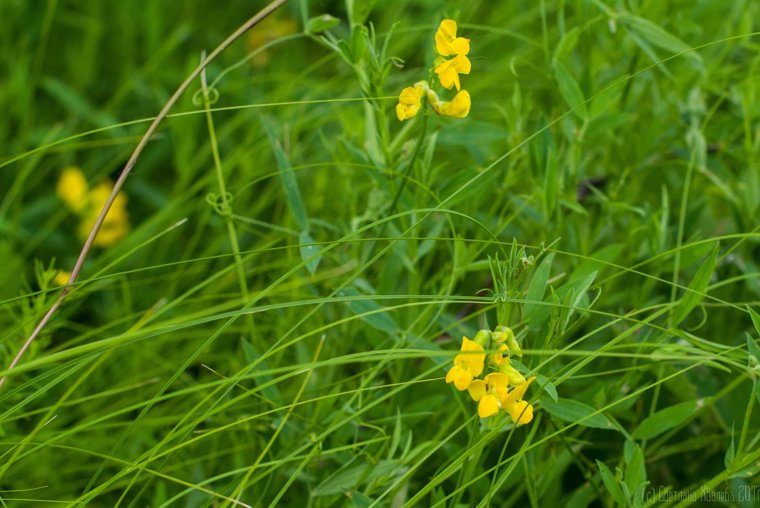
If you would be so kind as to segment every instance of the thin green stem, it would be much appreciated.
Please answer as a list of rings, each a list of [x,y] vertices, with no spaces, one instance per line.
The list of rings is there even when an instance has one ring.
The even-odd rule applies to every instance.
[[[205,68],[201,74],[201,79],[204,108],[205,109],[211,149],[214,162],[216,178],[219,191],[219,211],[224,217],[230,243],[232,250],[242,297],[244,303],[250,299],[245,270],[233,217],[230,201],[230,194],[227,192],[217,138],[213,120],[213,116],[210,110],[211,103],[209,97],[209,91],[206,79]]]
[[[395,211],[396,207],[408,180],[412,176],[414,167],[424,141],[427,132],[428,118],[429,116],[426,111],[423,117],[423,124],[421,133],[414,151],[409,163],[402,176],[402,179],[397,190],[389,210],[388,215],[392,215]]]

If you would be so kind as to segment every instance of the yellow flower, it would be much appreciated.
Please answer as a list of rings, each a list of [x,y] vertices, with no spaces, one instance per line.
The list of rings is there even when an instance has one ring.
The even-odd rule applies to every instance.
[[[411,87],[407,87],[403,89],[399,96],[399,102],[396,107],[397,116],[400,121],[414,117],[420,109],[422,97],[424,96],[427,87],[420,82]]]
[[[501,405],[501,400],[508,398],[508,377],[501,373],[492,373],[485,376],[484,380],[474,380],[470,385],[468,391],[473,400],[478,401],[478,413],[480,418],[487,418],[497,414]]]
[[[454,365],[448,372],[446,378],[446,383],[453,383],[458,390],[462,391],[468,389],[474,378],[480,375],[484,368],[486,354],[482,346],[471,340],[463,336],[460,352],[454,359]]]
[[[86,197],[88,190],[88,185],[85,177],[82,171],[76,167],[66,167],[62,173],[56,187],[56,192],[61,199],[72,211],[79,212],[86,206]]]
[[[53,280],[54,283],[60,286],[64,286],[67,285],[69,280],[71,276],[70,272],[59,270],[54,277]]]
[[[501,405],[509,414],[514,423],[519,425],[529,423],[533,418],[533,409],[532,405],[522,399],[529,386],[536,378],[533,375],[526,382],[519,385],[506,394],[500,393],[502,396],[500,401]]]
[[[90,189],[82,171],[75,167],[69,167],[64,170],[57,184],[56,191],[59,196],[69,208],[81,217],[77,233],[82,240],[86,239],[95,223],[100,212],[108,199],[113,188],[110,183],[101,183]],[[125,236],[129,230],[128,214],[126,208],[126,198],[122,193],[115,198],[98,234],[94,241],[94,245],[105,247],[112,245]],[[67,277],[63,284],[69,281]]]
[[[470,48],[468,39],[461,37],[456,37],[457,25],[455,21],[450,19],[446,19],[441,22],[435,35],[436,49],[439,54],[443,56],[458,55],[468,55]]]
[[[436,112],[442,115],[460,118],[466,117],[469,113],[471,105],[471,101],[469,93],[465,90],[458,92],[451,102],[442,102],[436,107]]]
[[[262,67],[270,61],[271,53],[262,47],[273,41],[287,36],[296,33],[297,29],[296,23],[292,19],[288,18],[283,19],[278,17],[270,16],[256,26],[256,30],[251,30],[248,35],[248,52],[252,53],[251,60],[251,64],[255,67]]]
[[[508,355],[509,350],[506,344],[501,344],[497,350],[492,356],[492,362],[496,367],[500,367],[505,361],[509,362]]]
[[[443,88],[450,89],[455,86],[458,91],[460,88],[460,83],[459,74],[469,74],[471,70],[471,62],[466,56],[470,50],[469,39],[461,37],[456,37],[457,27],[456,22],[448,19],[442,21],[435,35],[436,47],[437,53],[443,57],[455,55],[452,59],[439,58],[436,62],[435,72],[438,76]]]
[[[412,87],[404,88],[399,97],[399,101],[396,107],[397,116],[400,121],[414,117],[421,107],[422,99],[425,95],[432,108],[440,115],[461,118],[466,117],[469,113],[471,105],[471,99],[469,93],[461,89],[460,74],[469,74],[471,70],[471,62],[466,56],[470,50],[469,39],[456,36],[457,27],[455,21],[446,18],[441,23],[435,35],[436,48],[439,55],[434,64],[434,69],[442,86],[449,90],[456,87],[457,93],[451,102],[442,102],[426,81],[420,81]],[[447,59],[448,55],[454,58]]]
[[[125,236],[129,230],[128,215],[126,209],[127,200],[124,194],[119,193],[116,197],[109,211],[95,240],[94,245],[105,247],[112,245]],[[90,193],[87,213],[83,217],[78,230],[80,238],[85,239],[94,225],[100,212],[108,199],[112,190],[112,185],[105,183],[100,183]]]
[[[522,352],[520,347],[516,339],[514,332],[508,327],[503,325],[497,327],[494,331],[494,339],[498,342],[507,344],[510,350],[510,353],[514,354],[519,357],[522,357]]]
[[[458,91],[460,88],[460,83],[459,74],[469,74],[471,70],[471,63],[466,56],[460,55],[448,60],[440,59],[436,65],[435,72],[438,76],[442,86],[448,90],[455,86]]]

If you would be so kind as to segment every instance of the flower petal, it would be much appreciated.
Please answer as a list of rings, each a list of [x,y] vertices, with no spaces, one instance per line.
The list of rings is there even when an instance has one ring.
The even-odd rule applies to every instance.
[[[508,352],[508,348],[505,344],[501,344],[497,350],[494,354],[492,354],[491,360],[494,365],[498,367],[502,365],[505,361],[509,363]]]
[[[517,402],[508,409],[508,411],[512,420],[515,424],[521,425],[529,423],[533,418],[533,409],[532,405],[525,401],[522,400]]]
[[[508,363],[501,365],[500,370],[508,376],[510,384],[514,386],[519,386],[525,383],[526,381],[523,375]]]
[[[402,90],[399,96],[399,102],[396,107],[396,111],[398,119],[401,121],[415,116],[421,107],[421,100],[425,93],[425,88],[420,82],[412,87],[407,87]]]
[[[503,404],[508,411],[517,401],[523,400],[522,399],[529,386],[537,377],[533,376],[524,383],[516,387],[510,392]]]
[[[472,399],[476,401],[480,401],[487,393],[487,388],[486,383],[482,380],[477,379],[473,380],[468,389],[468,391]]]
[[[56,187],[56,192],[61,199],[70,209],[76,212],[80,211],[86,206],[88,187],[86,179],[82,171],[76,167],[67,167],[62,173]]]
[[[438,54],[445,56],[449,56],[456,53],[456,48],[454,42],[456,36],[457,26],[455,21],[450,19],[444,19],[440,24],[435,36],[436,48]]]
[[[467,370],[461,367],[455,365],[455,366],[451,368],[447,374],[446,378],[446,382],[449,383],[453,382],[455,386],[458,390],[463,391],[467,389],[470,385],[473,379],[472,374]]]
[[[437,112],[442,115],[460,118],[466,117],[469,113],[471,105],[471,100],[469,94],[466,90],[463,90],[457,94],[451,102],[446,102],[442,103]]]
[[[466,337],[463,337],[460,356],[462,357],[468,371],[475,377],[479,376],[482,372],[484,368],[486,355],[483,347]]]
[[[457,55],[466,55],[469,53],[470,49],[469,39],[461,37],[457,37],[459,38],[455,38],[452,44],[454,51]]]
[[[494,415],[498,413],[499,407],[497,399],[494,395],[488,394],[483,397],[480,401],[478,405],[478,413],[481,418],[486,418]]]
[[[507,388],[509,380],[505,374],[499,373],[491,373],[486,376],[484,380],[490,389],[495,390],[500,387]]]
[[[452,64],[453,60],[446,60],[437,65],[435,71],[438,76],[442,86],[447,89],[450,89],[456,85],[458,91],[460,87],[459,77],[456,70]]]
[[[471,70],[471,62],[466,56],[460,55],[450,60],[452,66],[457,73],[462,74],[469,74]]]
[[[403,121],[408,118],[407,117],[406,112],[406,107],[402,104],[400,103],[396,105],[396,111],[399,121]]]

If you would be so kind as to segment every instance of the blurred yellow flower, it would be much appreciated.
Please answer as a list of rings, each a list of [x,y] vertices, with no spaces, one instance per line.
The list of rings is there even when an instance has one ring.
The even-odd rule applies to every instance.
[[[73,211],[77,212],[83,209],[86,205],[86,197],[88,189],[88,185],[85,176],[79,168],[73,167],[68,167],[63,170],[56,187],[56,192],[63,202]]]
[[[59,270],[53,278],[53,282],[59,286],[63,286],[67,285],[69,280],[71,276],[70,272]]]
[[[463,118],[468,115],[471,107],[471,99],[469,93],[465,90],[461,90],[460,74],[469,74],[471,70],[471,62],[466,56],[470,51],[469,39],[456,36],[457,27],[455,21],[446,18],[441,23],[435,35],[436,49],[440,56],[435,60],[434,69],[443,87],[449,90],[455,87],[458,92],[451,101],[441,101],[435,92],[426,81],[420,81],[413,86],[404,88],[399,95],[399,101],[396,107],[397,118],[402,121],[413,117],[421,110],[423,95],[437,114],[457,118]],[[444,58],[454,55],[451,59]]]
[[[457,30],[457,25],[455,21],[450,19],[444,19],[440,24],[435,35],[436,49],[439,55],[443,56],[460,55],[467,55],[470,50],[469,39],[456,36]]]
[[[471,70],[471,64],[468,58],[460,55],[448,60],[444,59],[440,59],[435,68],[435,72],[438,76],[442,86],[448,90],[455,86],[458,91],[460,88],[460,81],[459,74],[469,74]]]
[[[467,390],[474,378],[480,375],[484,368],[486,354],[482,346],[471,340],[463,336],[460,352],[454,359],[454,365],[448,372],[446,378],[446,383],[453,383],[458,390],[462,391]]]
[[[458,92],[451,102],[441,102],[436,111],[441,115],[459,118],[463,118],[468,115],[471,107],[471,101],[469,93],[465,90]]]
[[[471,62],[466,56],[470,50],[469,39],[456,36],[457,28],[456,22],[450,19],[446,19],[441,22],[435,35],[436,49],[440,57],[455,56],[451,59],[439,58],[436,62],[435,72],[438,76],[443,88],[450,89],[455,86],[458,91],[460,88],[460,83],[459,74],[469,74],[471,70]]]
[[[400,121],[414,117],[420,109],[422,97],[424,96],[427,87],[427,83],[420,82],[411,87],[407,87],[403,89],[399,96],[399,102],[396,107],[397,116]]]
[[[497,414],[501,405],[501,400],[506,399],[508,391],[508,377],[500,373],[491,373],[485,376],[484,380],[474,380],[470,385],[468,391],[473,400],[478,401],[478,413],[480,418],[486,418]]]
[[[536,378],[534,375],[525,382],[516,387],[501,398],[501,405],[509,414],[514,423],[519,425],[529,423],[533,418],[533,406],[526,401],[522,399],[529,386]]]
[[[74,212],[80,216],[80,223],[77,229],[78,236],[82,239],[86,239],[95,223],[99,214],[109,197],[113,188],[111,183],[101,183],[90,189],[81,170],[75,167],[69,167],[62,173],[56,188],[57,193],[64,203]],[[128,232],[130,227],[126,207],[127,198],[121,192],[116,197],[107,215],[97,236],[94,241],[94,245],[105,247],[112,245],[125,236]]]
[[[509,362],[508,358],[509,350],[506,344],[501,344],[495,353],[491,356],[492,363],[497,367],[501,366],[505,361]]]
[[[257,25],[255,29],[250,31],[248,35],[248,49],[253,55],[251,59],[251,64],[255,67],[261,67],[267,64],[271,60],[271,55],[268,50],[262,49],[264,45],[279,38],[293,34],[298,30],[295,21],[289,18],[282,19],[274,16],[270,16]]]

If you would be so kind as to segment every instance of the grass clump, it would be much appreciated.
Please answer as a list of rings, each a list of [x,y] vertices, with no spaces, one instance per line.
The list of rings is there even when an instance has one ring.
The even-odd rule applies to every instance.
[[[88,505],[99,506],[679,506],[709,502],[750,507],[760,499],[758,429],[758,214],[760,210],[759,4],[753,2],[607,1],[423,2],[291,1],[212,61],[151,137],[69,296],[14,368],[7,368],[66,283],[93,213],[156,114],[203,57],[253,14],[250,2],[232,1],[219,10],[194,0],[164,2],[0,2],[0,18],[13,21],[0,35],[0,103],[6,119],[0,123],[0,369],[0,506]]]

